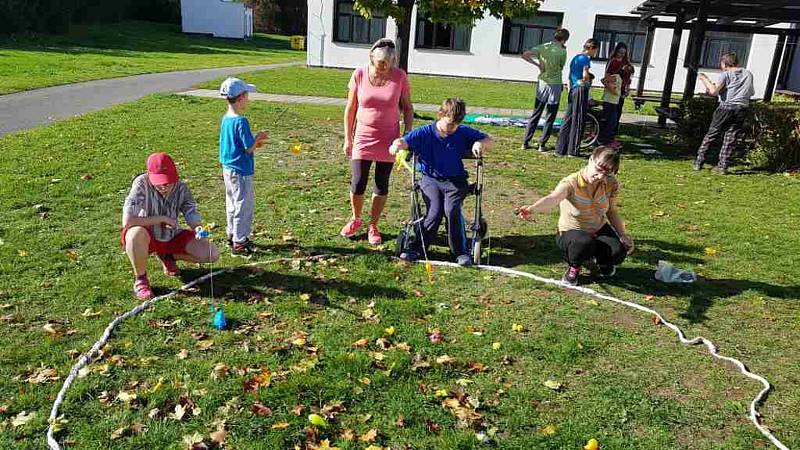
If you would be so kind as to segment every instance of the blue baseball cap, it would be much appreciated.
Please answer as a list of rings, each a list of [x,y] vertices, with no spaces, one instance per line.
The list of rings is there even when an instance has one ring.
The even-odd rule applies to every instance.
[[[255,85],[249,84],[238,78],[229,77],[223,81],[220,87],[220,95],[229,98],[234,98],[246,92],[256,92],[257,90]]]

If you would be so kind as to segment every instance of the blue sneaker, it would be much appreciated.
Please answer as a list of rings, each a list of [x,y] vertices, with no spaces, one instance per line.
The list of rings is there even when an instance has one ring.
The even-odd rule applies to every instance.
[[[402,252],[399,256],[400,259],[407,262],[414,262],[418,260],[419,259],[419,255],[416,251],[408,249]]]

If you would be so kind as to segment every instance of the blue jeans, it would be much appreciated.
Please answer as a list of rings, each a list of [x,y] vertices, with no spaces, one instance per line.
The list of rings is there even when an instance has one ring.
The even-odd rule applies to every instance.
[[[454,258],[468,253],[465,223],[462,213],[462,206],[469,189],[466,177],[446,179],[438,179],[425,175],[420,182],[420,186],[427,209],[423,221],[415,228],[416,232],[415,238],[411,244],[411,249],[421,254],[429,247],[436,236],[443,217],[447,216],[449,242],[451,252]]]

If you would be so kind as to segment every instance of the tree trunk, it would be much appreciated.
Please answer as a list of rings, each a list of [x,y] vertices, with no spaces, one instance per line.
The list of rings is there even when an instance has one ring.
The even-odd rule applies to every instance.
[[[398,26],[397,28],[396,43],[399,48],[399,65],[404,71],[408,72],[408,63],[409,51],[411,46],[410,37],[411,24],[414,0],[399,0],[398,4],[402,9],[403,13],[403,17],[395,17]]]

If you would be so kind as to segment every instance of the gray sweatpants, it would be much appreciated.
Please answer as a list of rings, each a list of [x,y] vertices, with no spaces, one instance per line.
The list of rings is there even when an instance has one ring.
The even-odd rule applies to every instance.
[[[223,174],[226,196],[227,235],[232,237],[234,243],[241,243],[247,240],[251,234],[254,208],[254,197],[253,176],[244,176],[225,168]]]

